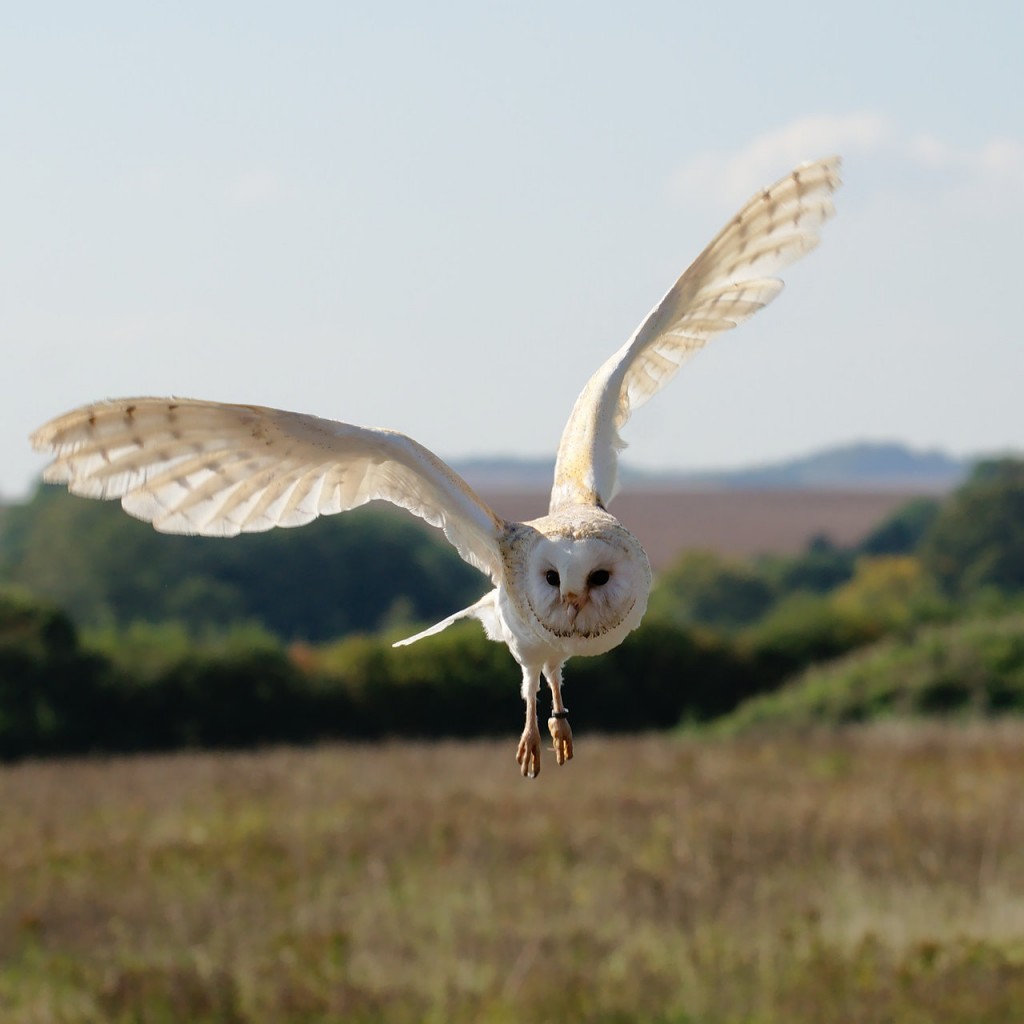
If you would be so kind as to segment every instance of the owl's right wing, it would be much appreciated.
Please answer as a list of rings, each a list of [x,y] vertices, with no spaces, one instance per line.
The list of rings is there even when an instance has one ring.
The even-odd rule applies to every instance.
[[[321,515],[343,512],[379,498],[406,509],[442,530],[463,558],[497,582],[501,569],[498,541],[503,523],[460,477],[432,452],[403,434],[357,426],[270,408],[182,399],[138,398],[95,403],[50,421],[32,435],[33,447],[56,455],[44,472],[46,482],[66,483],[72,493],[92,498],[119,499],[126,511],[168,533],[226,536],[304,524]]]
[[[686,360],[717,335],[740,324],[772,300],[784,285],[773,275],[818,245],[818,229],[835,212],[830,196],[839,185],[840,158],[832,157],[799,167],[772,186],[755,195],[685,271],[624,346],[609,359],[588,382],[576,402],[559,444],[550,511],[572,504],[607,505],[616,491],[618,453],[626,446],[618,433],[633,412],[664,387]]]

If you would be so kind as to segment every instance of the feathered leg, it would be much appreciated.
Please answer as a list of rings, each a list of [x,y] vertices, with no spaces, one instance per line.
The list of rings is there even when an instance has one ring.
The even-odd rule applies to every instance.
[[[540,683],[540,671],[523,665],[523,676],[522,693],[526,706],[526,719],[524,731],[518,746],[516,758],[524,777],[534,778],[539,774],[541,766],[540,759],[540,735],[537,716],[537,696]]]
[[[560,766],[573,757],[572,733],[567,718],[568,712],[564,705],[561,692],[562,680],[562,668],[565,662],[545,664],[544,673],[551,690],[552,698],[552,714],[547,723],[553,742],[557,762]]]

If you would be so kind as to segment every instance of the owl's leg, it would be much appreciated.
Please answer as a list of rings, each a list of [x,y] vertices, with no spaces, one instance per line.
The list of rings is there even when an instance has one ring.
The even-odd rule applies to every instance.
[[[557,764],[561,765],[573,757],[572,733],[567,718],[568,712],[563,703],[561,691],[563,662],[545,664],[544,673],[551,690],[552,698],[552,715],[548,720],[548,728],[552,737]]]
[[[538,670],[523,666],[523,676],[522,693],[526,706],[526,724],[518,746],[516,758],[524,777],[534,778],[539,774],[541,766],[540,759],[541,752],[540,737],[537,715],[537,696],[540,683],[540,674]]]

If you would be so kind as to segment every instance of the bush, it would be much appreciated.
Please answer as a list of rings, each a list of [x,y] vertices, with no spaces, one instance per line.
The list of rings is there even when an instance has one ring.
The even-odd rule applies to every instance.
[[[209,636],[200,645],[189,639],[183,627],[138,625],[123,631],[106,630],[91,635],[83,648],[68,618],[48,605],[25,601],[0,608],[0,758],[91,752],[243,747],[274,743],[304,743],[333,738],[436,737],[516,734],[522,720],[521,672],[504,645],[487,640],[476,623],[462,624],[412,647],[392,649],[389,636],[354,636],[320,649],[298,644],[286,651],[275,638],[251,629]],[[577,729],[616,732],[669,728],[683,719],[707,722],[779,680],[711,634],[649,622],[611,652],[597,658],[572,659],[566,671],[566,696]],[[541,716],[546,717],[548,690],[542,683]]]
[[[410,735],[417,736],[506,734],[517,729],[522,712],[520,670],[504,645],[487,640],[476,623],[464,623],[408,648],[391,649],[387,637],[351,637],[313,655],[313,669],[351,695],[357,718],[375,735]],[[728,645],[709,634],[685,630],[651,620],[618,647],[600,657],[571,659],[566,668],[563,692],[575,727],[611,733],[673,727],[682,717],[702,721],[735,707],[740,701],[763,687],[749,663],[736,657]],[[549,705],[548,687],[541,683],[540,717]]]
[[[104,720],[110,709],[110,666],[103,658],[81,651],[73,624],[61,610],[12,591],[0,592],[0,758],[7,759],[26,755],[81,752],[92,748],[92,724]]]
[[[817,725],[839,725],[893,715],[980,715],[1024,712],[1024,617],[1018,614],[999,620],[982,619],[924,628],[903,636],[895,636],[829,664],[814,668],[775,693],[752,700],[719,724],[720,731],[734,732],[755,728],[807,728]]]

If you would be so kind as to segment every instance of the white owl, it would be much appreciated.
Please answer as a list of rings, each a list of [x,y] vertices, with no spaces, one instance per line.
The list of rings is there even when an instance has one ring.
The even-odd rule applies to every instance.
[[[107,401],[83,407],[45,424],[32,437],[33,446],[56,455],[44,474],[45,481],[67,484],[72,493],[98,499],[119,498],[125,510],[163,532],[223,537],[298,525],[378,499],[393,502],[440,528],[462,557],[491,578],[494,588],[473,605],[399,644],[409,644],[465,618],[478,618],[491,639],[505,642],[521,668],[527,721],[515,756],[524,776],[535,777],[541,768],[541,737],[536,713],[541,673],[551,689],[553,709],[548,724],[558,765],[573,757],[572,736],[561,692],[563,666],[569,657],[600,654],[618,645],[642,621],[651,583],[651,569],[642,545],[606,509],[617,489],[617,457],[624,444],[618,433],[633,411],[664,386],[687,358],[714,336],[741,323],[774,298],[783,284],[772,275],[817,245],[819,227],[835,212],[829,196],[839,186],[838,157],[804,165],[752,198],[687,269],[629,339],[587,382],[572,410],[559,445],[548,515],[525,523],[504,521],[444,462],[408,436],[275,409],[183,399],[142,398]]]

